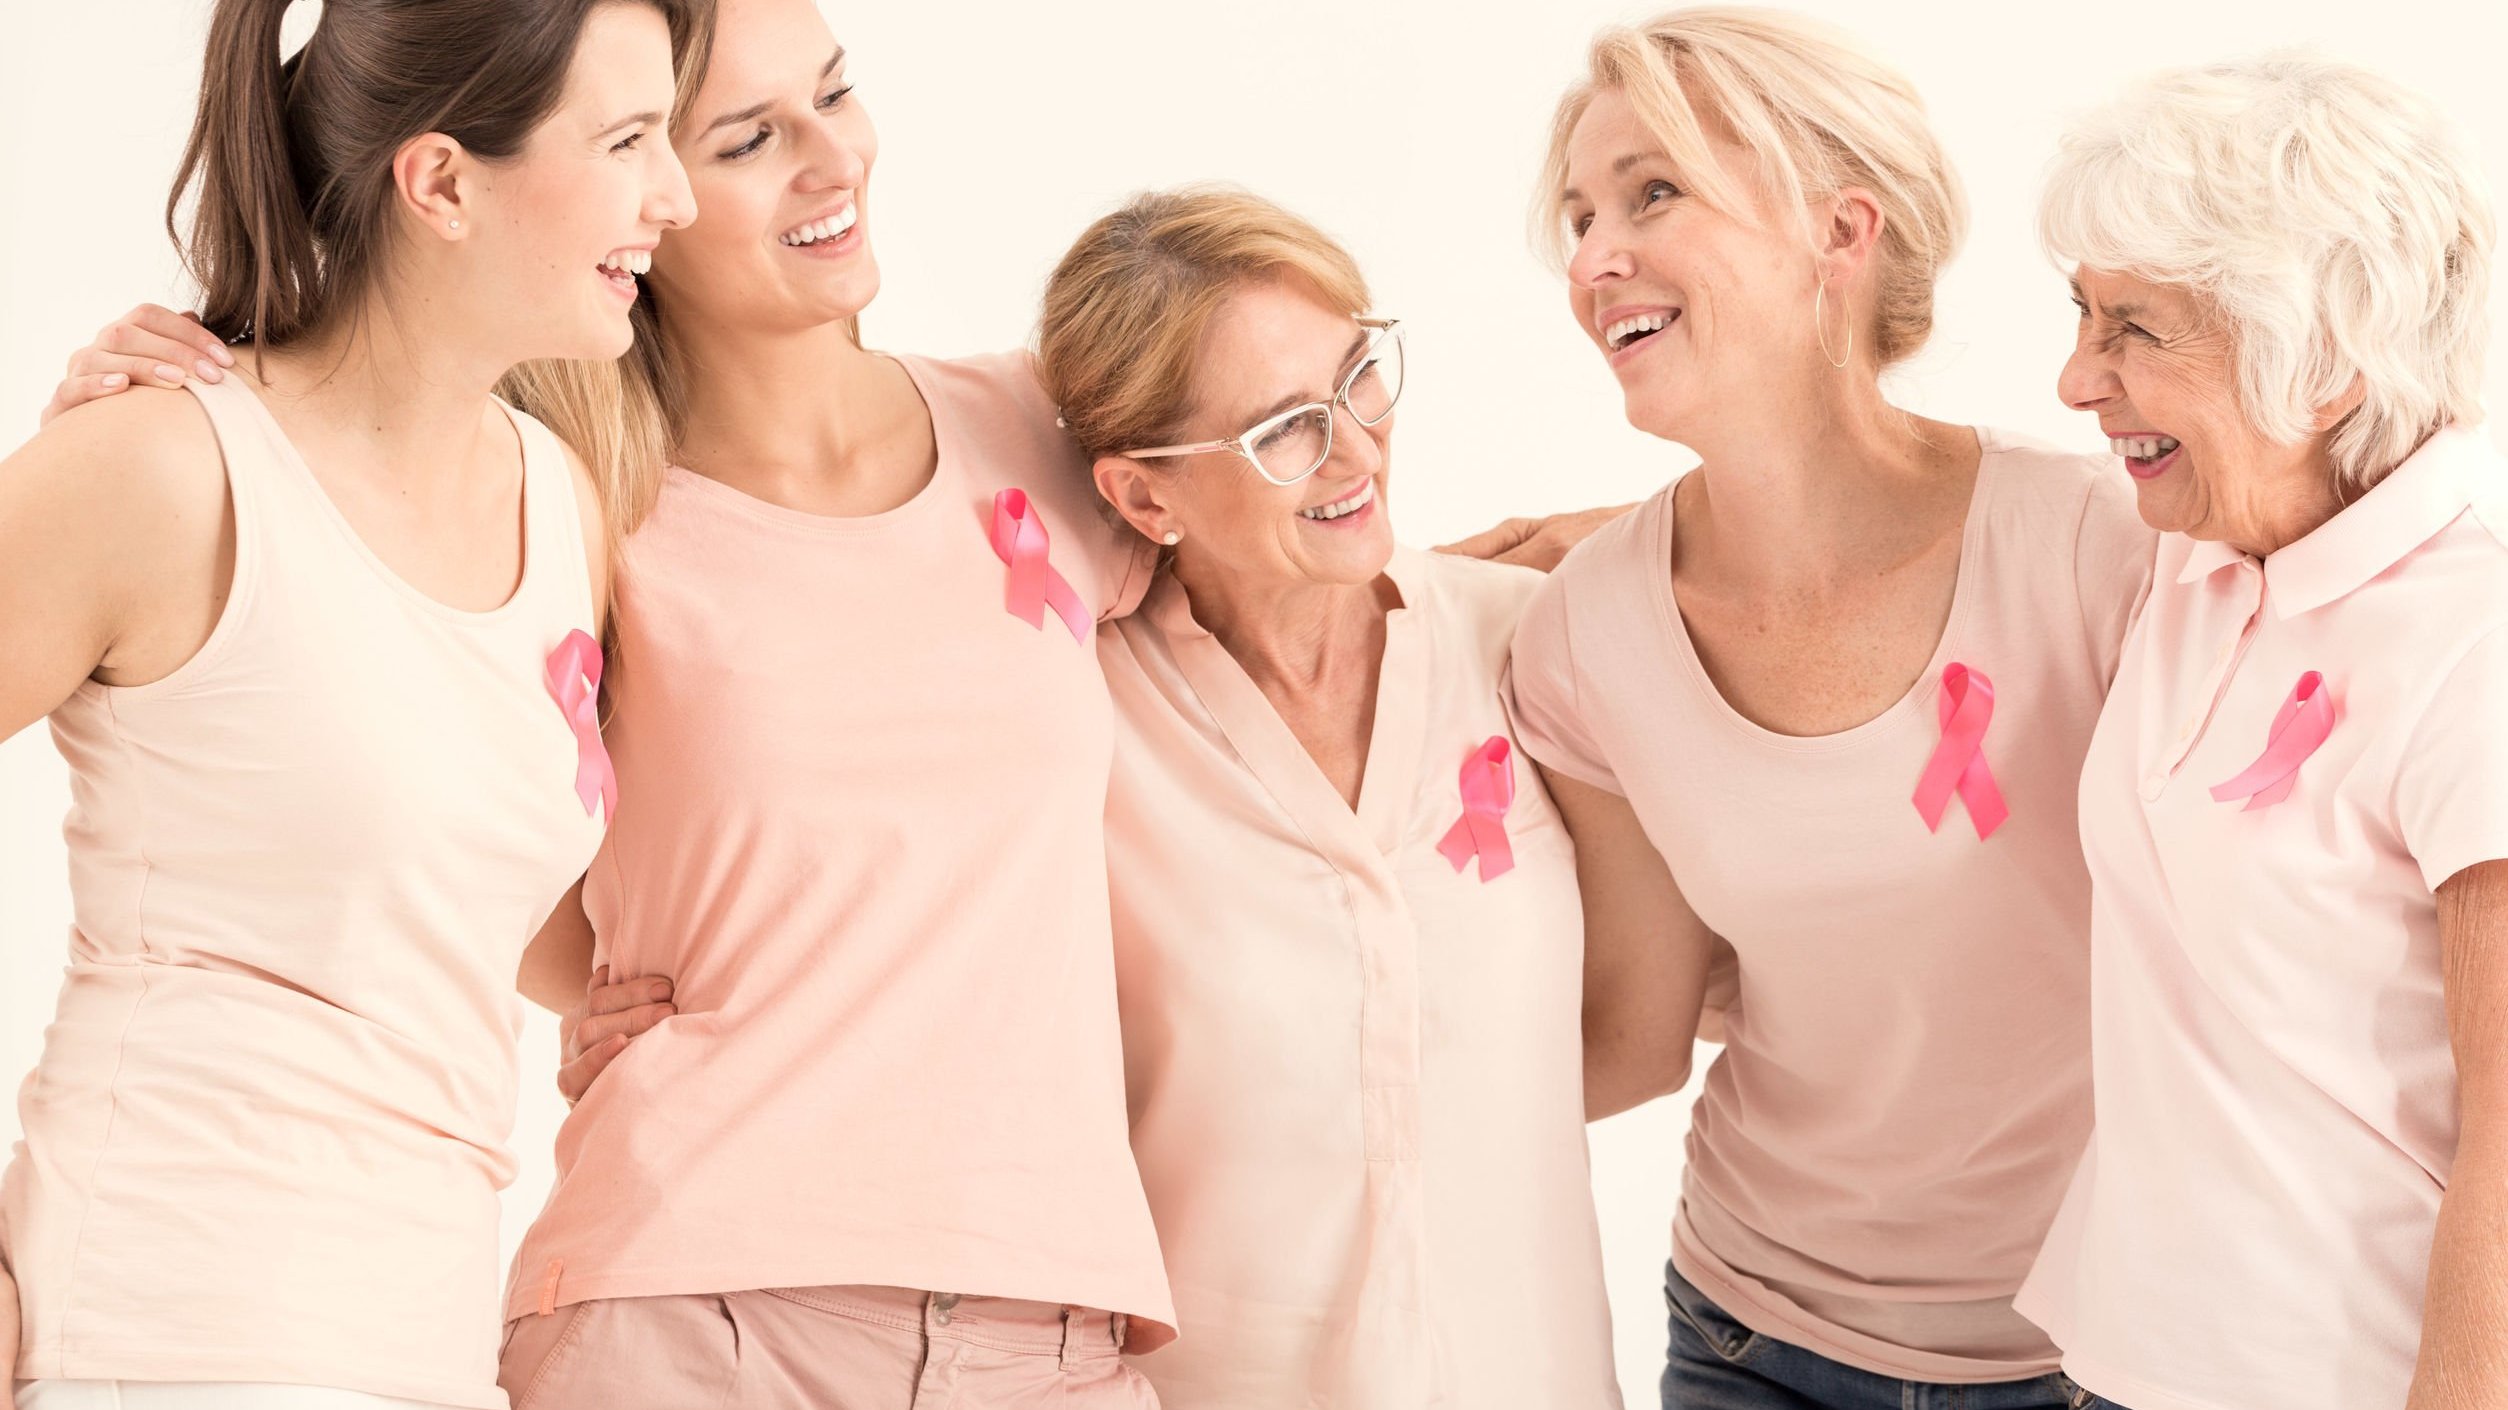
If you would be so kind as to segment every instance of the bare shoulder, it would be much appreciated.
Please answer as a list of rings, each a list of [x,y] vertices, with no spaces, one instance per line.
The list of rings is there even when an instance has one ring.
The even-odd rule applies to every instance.
[[[67,411],[0,465],[0,501],[15,511],[34,512],[55,529],[71,529],[99,515],[115,520],[126,535],[150,538],[166,533],[214,535],[224,517],[226,475],[220,446],[203,407],[193,395],[177,390],[134,387],[120,394]]]

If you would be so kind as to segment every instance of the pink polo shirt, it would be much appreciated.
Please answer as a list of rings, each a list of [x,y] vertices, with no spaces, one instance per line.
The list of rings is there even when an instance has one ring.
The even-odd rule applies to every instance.
[[[2446,1024],[2434,889],[2467,865],[2508,857],[2508,469],[2476,434],[2448,429],[2318,530],[2260,561],[2217,543],[2164,537],[2154,587],[2090,749],[2080,814],[2093,880],[2093,1014],[2098,1130],[2021,1304],[2065,1349],[2066,1372],[2099,1394],[2141,1410],[2391,1410],[2404,1404],[2418,1349],[2425,1270],[2456,1144],[2455,1081]],[[2254,764],[2302,675],[2321,674],[2334,723],[2282,799],[2253,809],[2210,792]]]
[[[2114,459],[2068,454],[1987,431],[1948,619],[1934,658],[1903,699],[1862,725],[1820,738],[1776,735],[1730,709],[1696,657],[1671,586],[1674,496],[1668,488],[1572,553],[1533,602],[1515,641],[1510,695],[1525,747],[1549,769],[1625,795],[1697,913],[1736,955],[1739,987],[1725,1009],[1726,1043],[1695,1106],[1672,1258],[1680,1273],[1751,1330],[1881,1375],[1946,1383],[2019,1379],[2053,1369],[2055,1348],[2010,1306],[2089,1132],[2087,886],[2075,825],[2078,769],[2148,567],[2152,543]],[[1953,662],[1989,678],[1995,707],[1982,747],[2010,817],[1982,841],[1961,801],[1929,832],[1910,797],[1940,738],[1939,681]]]
[[[1156,1344],[1172,1319],[1152,1223],[1127,1138],[1102,824],[1114,726],[1089,620],[1138,600],[1150,558],[1111,530],[1024,354],[946,362],[904,359],[933,416],[939,463],[929,484],[894,511],[846,519],[796,512],[680,470],[621,558],[611,748],[622,805],[584,888],[602,959],[618,976],[670,975],[677,1013],[631,1044],[570,1115],[558,1138],[556,1186],[518,1256],[506,1308],[515,1317],[586,1299],[859,1283],[1076,1305],[1133,1315],[1135,1345]],[[1006,609],[1007,570],[987,532],[1001,490],[1023,489],[1050,541],[1049,562],[1079,599],[1081,639],[1050,609],[1037,626]]]
[[[1496,689],[1509,635],[1539,577],[1511,567],[1399,550],[1388,570],[1404,604],[1389,614],[1372,737],[1357,807],[1353,810],[1221,643],[1197,623],[1181,585],[1164,578],[1140,613],[1100,632],[1120,724],[1107,827],[1135,1146],[1182,1318],[1177,1343],[1138,1362],[1169,1410],[1425,1410],[1599,1410],[1619,1406],[1581,1112],[1581,911],[1572,845],[1534,770],[1508,747],[1514,794],[1502,817],[1514,866],[1490,876],[1475,859],[1459,871],[1438,846],[1463,817],[1463,764],[1507,729]]]

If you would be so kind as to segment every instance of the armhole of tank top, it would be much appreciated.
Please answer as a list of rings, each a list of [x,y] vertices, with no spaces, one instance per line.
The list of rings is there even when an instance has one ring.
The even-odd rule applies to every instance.
[[[527,580],[538,575],[543,566],[555,570],[548,574],[547,601],[562,605],[569,620],[578,619],[588,630],[595,613],[579,488],[574,479],[566,447],[553,430],[523,410],[498,401],[515,429],[524,457],[527,510],[527,550],[533,557],[526,571]]]
[[[263,548],[262,479],[248,463],[254,446],[267,436],[257,419],[246,414],[250,409],[233,405],[227,398],[253,395],[239,385],[215,387],[189,380],[185,385],[199,403],[209,426],[235,528],[235,550],[225,600],[210,633],[187,660],[163,677],[134,686],[111,686],[90,680],[82,689],[96,691],[111,699],[135,701],[176,693],[191,686],[215,667],[239,634],[259,595]]]

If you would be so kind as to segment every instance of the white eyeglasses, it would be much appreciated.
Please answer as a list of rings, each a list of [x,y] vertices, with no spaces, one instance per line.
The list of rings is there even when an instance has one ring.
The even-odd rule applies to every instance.
[[[1403,340],[1399,319],[1357,319],[1372,335],[1329,402],[1309,402],[1270,417],[1236,437],[1199,443],[1124,451],[1129,458],[1146,459],[1231,450],[1249,462],[1266,481],[1281,486],[1293,485],[1316,472],[1331,453],[1335,406],[1346,408],[1361,426],[1373,428],[1389,416],[1402,390],[1404,374]]]

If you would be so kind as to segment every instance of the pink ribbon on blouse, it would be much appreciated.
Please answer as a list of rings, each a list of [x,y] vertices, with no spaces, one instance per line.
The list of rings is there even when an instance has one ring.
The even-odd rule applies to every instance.
[[[1480,879],[1485,883],[1513,869],[1512,851],[1503,820],[1515,797],[1515,782],[1511,764],[1511,745],[1504,736],[1492,736],[1468,756],[1461,768],[1459,781],[1464,813],[1438,844],[1438,850],[1460,873],[1475,855],[1480,859]]]
[[[603,658],[597,642],[583,630],[575,628],[549,656],[546,665],[547,687],[576,736],[579,751],[575,788],[589,816],[598,804],[614,820],[617,785],[613,767],[601,737],[597,714],[598,687],[603,674]]]
[[[1049,562],[1049,535],[1022,490],[1010,488],[996,494],[990,533],[992,550],[1008,567],[1006,610],[1041,630],[1045,607],[1050,605],[1078,641],[1086,642],[1093,618],[1072,587]]]
[[[1993,714],[1993,689],[1989,678],[1957,662],[1945,667],[1939,699],[1940,741],[1921,774],[1912,800],[1929,829],[1937,832],[1952,792],[1957,791],[1981,840],[1989,837],[2008,818],[2008,808],[1982,752],[1982,742]]]
[[[2294,788],[2299,767],[2328,739],[2334,722],[2333,706],[2320,673],[2309,671],[2302,676],[2275,716],[2264,751],[2252,765],[2230,780],[2209,789],[2214,801],[2225,802],[2244,797],[2247,801],[2242,811],[2256,810],[2285,800]]]

